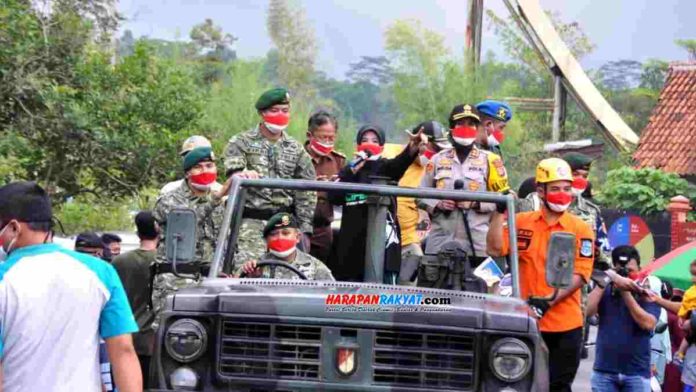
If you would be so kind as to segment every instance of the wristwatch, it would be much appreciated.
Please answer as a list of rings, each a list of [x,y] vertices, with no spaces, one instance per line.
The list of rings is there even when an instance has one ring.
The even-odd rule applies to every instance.
[[[603,289],[609,284],[612,280],[609,275],[605,272],[600,270],[595,269],[594,271],[593,269],[591,276],[591,280],[595,282],[596,285]]]

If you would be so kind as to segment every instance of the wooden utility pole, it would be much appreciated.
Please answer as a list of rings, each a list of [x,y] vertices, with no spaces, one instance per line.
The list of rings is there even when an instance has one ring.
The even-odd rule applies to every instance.
[[[475,70],[477,69],[480,64],[481,51],[483,12],[483,0],[468,0],[468,22],[466,34],[466,43],[467,53],[470,66]]]

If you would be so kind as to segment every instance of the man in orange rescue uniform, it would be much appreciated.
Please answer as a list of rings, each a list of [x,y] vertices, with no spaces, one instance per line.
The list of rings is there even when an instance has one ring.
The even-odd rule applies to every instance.
[[[581,219],[569,213],[567,209],[572,201],[571,184],[573,180],[571,169],[565,161],[557,158],[551,158],[540,161],[536,170],[537,192],[543,202],[541,210],[516,214],[517,244],[519,255],[521,297],[526,300],[534,314],[539,320],[539,328],[549,351],[550,391],[570,391],[579,365],[582,342],[583,315],[581,309],[581,288],[588,283],[592,271],[594,238],[593,230]],[[555,300],[549,302],[537,297],[549,297],[554,289],[546,284],[545,275],[546,254],[550,237],[552,232],[567,232],[576,235],[576,257],[572,284],[566,289],[560,290]],[[497,212],[493,214],[487,238],[487,251],[490,256],[503,256],[509,253],[508,229],[504,225],[503,208],[499,208]]]

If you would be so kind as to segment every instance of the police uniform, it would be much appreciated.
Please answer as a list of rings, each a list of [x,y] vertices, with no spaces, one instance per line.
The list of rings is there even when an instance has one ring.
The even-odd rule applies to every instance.
[[[258,126],[231,138],[225,151],[224,160],[225,169],[228,176],[238,171],[256,171],[262,178],[273,178],[315,180],[316,174],[311,159],[302,145],[283,131],[279,140],[273,142],[264,137]],[[235,258],[236,262],[260,258],[265,247],[261,233],[267,220],[275,213],[281,211],[292,213],[298,220],[301,232],[311,234],[313,230],[312,224],[316,202],[316,192],[278,189],[247,188],[244,212],[239,233]],[[274,105],[289,102],[289,98],[285,89],[273,89],[263,94],[256,103],[257,110],[264,110]]]
[[[455,182],[459,179],[463,181],[463,191],[486,191],[501,192],[508,189],[507,173],[500,157],[493,153],[483,150],[473,145],[471,150],[464,162],[460,162],[456,152],[453,148],[443,150],[434,156],[422,179],[420,187],[453,190]],[[455,240],[461,243],[468,254],[478,258],[486,256],[486,236],[488,231],[490,216],[497,207],[492,203],[475,203],[474,208],[467,210],[456,209],[450,212],[435,210],[439,200],[435,199],[418,199],[418,205],[431,213],[432,228],[429,234],[425,254],[437,253],[445,242]],[[467,233],[464,218],[468,221],[473,243],[474,255],[471,251],[472,246]]]
[[[166,246],[164,236],[166,232],[167,218],[169,212],[176,208],[188,208],[194,211],[196,217],[197,231],[196,229],[197,239],[193,264],[199,267],[202,275],[205,268],[209,266],[212,260],[224,213],[224,205],[221,200],[214,197],[212,190],[203,196],[195,196],[191,191],[186,180],[178,188],[158,198],[153,211],[153,215],[161,228],[159,245],[157,251],[157,263],[166,263]],[[181,278],[167,272],[154,275],[152,301],[155,314],[159,314],[164,305],[166,296],[180,289],[195,284],[196,280],[192,278]],[[157,328],[158,321],[157,317],[153,328]]]

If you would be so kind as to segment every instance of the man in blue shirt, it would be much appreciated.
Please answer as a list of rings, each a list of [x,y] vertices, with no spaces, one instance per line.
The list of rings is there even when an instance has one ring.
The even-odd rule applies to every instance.
[[[587,317],[599,313],[599,324],[596,345],[596,354],[591,383],[593,392],[635,391],[650,392],[650,360],[651,348],[650,339],[660,313],[659,306],[642,298],[636,299],[630,291],[622,291],[610,284],[605,287],[598,286],[590,293],[587,309]],[[615,270],[621,275],[632,275],[639,271],[640,257],[634,246],[618,246],[612,252],[612,260]]]
[[[68,250],[52,243],[51,229],[52,211],[50,201],[45,191],[34,182],[17,182],[0,187],[0,243],[8,257],[0,266],[0,355],[3,392],[28,391],[73,391],[102,392],[99,361],[99,340],[104,338],[109,357],[112,362],[116,385],[121,392],[142,391],[142,379],[137,357],[130,334],[138,330],[122,285],[114,268],[104,261],[89,255]]]

